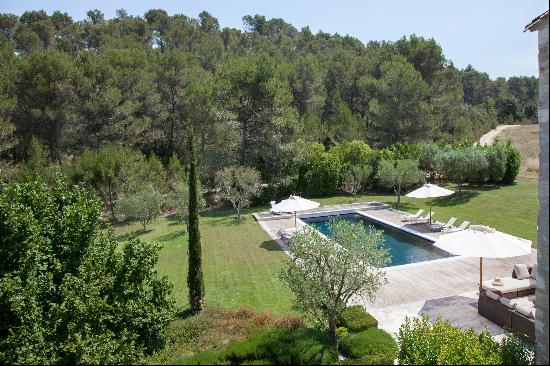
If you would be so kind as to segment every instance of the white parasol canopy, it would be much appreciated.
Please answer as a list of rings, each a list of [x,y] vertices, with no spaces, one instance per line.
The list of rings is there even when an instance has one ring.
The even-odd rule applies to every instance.
[[[277,212],[293,212],[295,215],[295,227],[296,225],[296,211],[302,211],[317,208],[320,204],[320,203],[302,198],[298,196],[291,196],[287,199],[282,201],[277,204],[273,205],[272,211]]]
[[[421,198],[425,199],[426,198],[430,199],[429,203],[430,207],[430,213],[429,220],[430,226],[432,221],[431,219],[432,215],[431,204],[431,198],[435,198],[440,197],[452,195],[454,191],[440,187],[436,185],[428,183],[417,189],[407,194],[406,193],[406,197],[413,198]]]
[[[457,255],[480,258],[480,289],[482,282],[482,257],[497,258],[513,257],[527,255],[531,253],[531,241],[523,239],[504,233],[500,232],[488,227],[480,225],[473,225],[468,229],[442,235],[433,245],[452,254]]]

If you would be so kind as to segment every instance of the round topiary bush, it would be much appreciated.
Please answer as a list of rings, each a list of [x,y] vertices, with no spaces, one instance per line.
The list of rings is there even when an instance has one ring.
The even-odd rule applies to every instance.
[[[393,364],[397,357],[398,351],[397,344],[389,333],[377,328],[372,327],[364,331],[354,334],[350,334],[343,338],[340,344],[340,349],[345,355],[351,359],[350,362],[357,364]]]
[[[368,329],[372,327],[377,327],[378,323],[376,319],[367,312],[365,310],[363,306],[359,305],[355,305],[350,307],[346,308],[338,320],[337,326],[346,328],[350,333],[355,333],[363,331]]]

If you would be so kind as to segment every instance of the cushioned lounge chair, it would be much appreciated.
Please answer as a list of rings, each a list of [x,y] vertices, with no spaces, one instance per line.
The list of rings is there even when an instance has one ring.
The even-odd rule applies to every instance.
[[[416,213],[417,214],[410,214],[402,215],[401,220],[402,221],[412,221],[420,218],[420,216],[424,211],[423,209],[419,209]]]
[[[452,227],[443,229],[442,232],[447,233],[459,231],[464,230],[470,225],[470,222],[468,221],[463,221],[461,225],[457,227]]]
[[[456,220],[458,220],[454,217],[451,217],[446,224],[440,223],[438,222],[431,225],[430,224],[430,228],[435,231],[440,231],[445,229],[449,229],[453,228],[453,226]]]

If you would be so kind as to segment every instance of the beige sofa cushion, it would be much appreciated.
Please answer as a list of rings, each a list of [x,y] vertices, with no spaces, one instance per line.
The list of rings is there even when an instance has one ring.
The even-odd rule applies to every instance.
[[[530,278],[521,280],[509,277],[501,279],[504,286],[496,286],[492,284],[493,280],[488,280],[483,282],[483,289],[491,291],[497,293],[507,293],[514,292],[518,290],[522,290],[534,288],[536,287],[536,280]]]
[[[502,297],[500,297],[499,301],[504,305],[511,309],[516,309],[517,306],[532,307],[532,304],[525,298],[517,298],[509,299]]]
[[[528,268],[526,264],[516,264],[514,265],[514,269],[517,279],[519,280],[526,279],[530,278],[530,274]]]
[[[530,318],[534,318],[534,307],[527,305],[524,303],[520,303],[516,304],[515,310],[519,313],[525,316]]]
[[[496,301],[499,301],[500,297],[499,295],[489,290],[488,289],[485,293],[487,296],[488,297]]]
[[[499,301],[504,305],[507,307],[511,309],[515,309],[517,302],[518,301],[512,301],[515,299],[509,299],[502,297],[501,297]]]

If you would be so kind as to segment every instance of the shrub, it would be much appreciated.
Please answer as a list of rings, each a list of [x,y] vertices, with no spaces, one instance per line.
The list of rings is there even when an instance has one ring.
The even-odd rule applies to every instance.
[[[274,327],[279,328],[285,329],[291,331],[295,330],[304,326],[304,322],[302,318],[295,316],[289,315],[285,315],[275,320]]]
[[[366,311],[362,305],[353,305],[353,306],[346,308],[338,320],[337,325],[339,327],[345,327],[350,333],[360,332],[372,327],[377,327],[378,323],[376,319]]]
[[[157,273],[158,252],[161,247],[157,242],[147,243],[134,239],[122,246],[116,241],[112,232],[101,230],[99,218],[101,211],[101,202],[80,187],[69,188],[60,176],[50,186],[37,182],[10,185],[0,193],[0,254],[2,261],[0,268],[0,322],[3,328],[0,334],[0,364],[95,364],[132,363],[165,346],[165,329],[174,312],[174,302],[170,295],[171,284]]]
[[[389,333],[377,328],[372,327],[364,331],[358,333],[350,334],[343,338],[340,344],[340,348],[345,355],[354,360],[361,359],[368,364],[392,364],[397,357],[397,344]]]
[[[391,151],[392,155],[393,155],[393,159],[398,160],[419,160],[421,154],[422,148],[421,150],[421,145],[417,144],[405,143],[398,142],[391,145],[387,150]]]
[[[253,317],[252,320],[255,325],[259,327],[264,327],[270,325],[274,323],[276,318],[272,313],[265,311],[263,311]]]
[[[357,358],[348,358],[340,364],[347,365],[393,365],[395,359],[391,359],[386,355],[367,355]]]
[[[513,183],[519,173],[521,162],[521,155],[518,149],[512,146],[511,141],[512,140],[508,140],[505,150],[506,150],[506,166],[505,173],[503,177],[503,182],[509,184]]]
[[[535,365],[535,343],[508,332],[501,341],[502,353],[502,364],[507,365]]]
[[[354,140],[352,141],[344,141],[336,145],[330,149],[330,153],[338,156],[342,166],[342,170],[345,171],[349,170],[353,166],[363,166],[372,164],[373,154],[373,150],[363,141]]]
[[[484,183],[486,178],[489,165],[486,154],[484,150],[479,148],[469,148],[461,151],[461,158],[464,159],[465,174],[466,182],[471,183]]]
[[[214,352],[202,352],[198,354],[190,357],[177,359],[172,363],[178,365],[217,365],[230,364],[225,362],[220,359],[218,354]]]
[[[253,363],[257,360],[264,362],[271,362],[274,364],[316,364],[323,365],[336,363],[338,356],[336,349],[330,346],[330,341],[324,333],[316,329],[306,328],[300,328],[294,331],[290,331],[278,329],[266,330],[253,335],[245,341],[230,343],[221,358],[234,364],[241,364],[245,362]]]
[[[500,143],[496,142],[485,150],[488,165],[486,177],[489,182],[496,183],[502,181],[506,171],[506,151],[504,146]]]
[[[436,364],[445,365],[468,364],[499,364],[501,360],[500,349],[499,345],[486,330],[478,334],[472,329],[462,329],[438,319],[431,325],[427,316],[425,316],[421,318],[407,319],[400,329],[398,334],[399,354],[398,360],[400,364]]]
[[[299,146],[299,153],[302,157],[298,170],[297,190],[302,194],[309,196],[330,195],[336,193],[341,179],[342,164],[338,154],[332,154],[325,151],[323,145],[316,143],[305,143]]]

